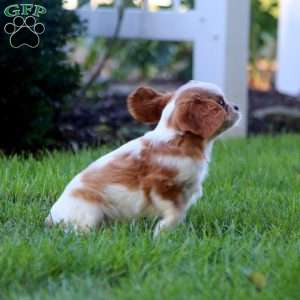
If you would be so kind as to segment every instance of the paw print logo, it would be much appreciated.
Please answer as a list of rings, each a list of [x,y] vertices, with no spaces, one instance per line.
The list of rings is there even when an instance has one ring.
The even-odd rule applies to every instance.
[[[25,18],[21,16],[16,16],[11,23],[7,23],[4,28],[5,32],[10,35],[10,39],[9,39],[11,47],[15,48],[19,48],[25,46],[32,48],[37,48],[40,42],[40,36],[45,30],[45,26],[41,23],[37,22],[35,17],[31,16],[28,16]]]

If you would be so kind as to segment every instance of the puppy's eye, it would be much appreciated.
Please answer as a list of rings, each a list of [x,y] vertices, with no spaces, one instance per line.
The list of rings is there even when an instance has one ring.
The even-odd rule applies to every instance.
[[[223,98],[219,97],[221,98],[218,98],[217,103],[223,107],[226,107],[226,104]]]

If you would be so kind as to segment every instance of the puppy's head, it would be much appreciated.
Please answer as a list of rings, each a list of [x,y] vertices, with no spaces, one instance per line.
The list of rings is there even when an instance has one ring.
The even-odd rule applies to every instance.
[[[149,87],[140,87],[128,96],[128,109],[132,116],[138,121],[148,123],[154,123],[163,122],[166,126],[182,133],[191,133],[200,137],[206,140],[210,140],[231,127],[239,120],[240,116],[239,110],[237,106],[227,101],[222,91],[216,86],[212,84],[196,81],[191,81],[172,93],[160,93]]]

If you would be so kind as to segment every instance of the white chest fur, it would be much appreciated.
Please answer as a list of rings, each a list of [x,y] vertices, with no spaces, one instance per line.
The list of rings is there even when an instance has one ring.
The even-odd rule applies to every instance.
[[[204,159],[198,160],[188,157],[179,157],[168,155],[162,155],[156,157],[156,161],[161,165],[174,168],[178,171],[178,176],[177,174],[176,180],[179,184],[183,186],[184,192],[184,197],[188,207],[192,204],[196,202],[202,195],[202,186],[205,179],[208,173],[208,168],[211,154],[212,150],[213,142],[210,142],[206,147],[204,153]]]

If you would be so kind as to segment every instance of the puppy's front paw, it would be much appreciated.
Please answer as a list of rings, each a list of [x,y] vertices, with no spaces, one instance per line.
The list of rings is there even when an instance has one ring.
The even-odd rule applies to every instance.
[[[158,223],[155,227],[153,234],[153,238],[155,239],[158,238],[161,233],[161,222],[158,222]]]
[[[50,213],[45,220],[44,223],[46,226],[50,227],[54,224]]]

